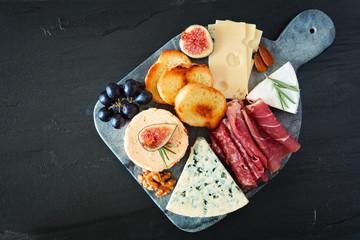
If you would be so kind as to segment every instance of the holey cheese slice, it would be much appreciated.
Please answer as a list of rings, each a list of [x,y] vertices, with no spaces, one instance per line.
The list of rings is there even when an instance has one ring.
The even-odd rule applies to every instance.
[[[198,138],[193,146],[188,160],[168,203],[166,209],[177,214],[192,217],[209,217],[227,214],[236,210],[242,207],[248,203],[246,196],[242,192],[211,149],[207,142],[204,138]]]
[[[245,23],[240,23],[229,21],[224,21],[209,27],[210,34],[214,40],[214,48],[213,52],[209,57],[209,67],[212,73],[214,81],[214,85],[213,87],[220,91],[228,99],[244,99],[248,91],[248,68],[247,47],[244,43],[246,36],[246,30]]]
[[[268,105],[282,110],[281,104],[276,90],[275,89],[271,80],[265,79],[260,83],[248,94],[246,98],[254,101],[259,98],[260,98]],[[279,80],[289,85],[295,85],[299,90],[299,85],[295,70],[289,62],[287,62],[281,67],[269,76],[269,77],[274,79]],[[300,92],[301,91],[297,92],[282,88],[280,90],[290,97],[296,104],[291,103],[287,98],[283,97],[288,107],[284,106],[284,111],[295,114],[297,112],[300,96]]]
[[[256,29],[256,25],[255,24],[251,24],[245,23],[245,27],[246,35],[245,39],[243,41],[244,43],[247,48],[247,66],[248,70],[247,75],[248,73],[248,79],[250,77],[253,65],[252,54],[257,51],[260,40],[262,35],[262,31]],[[213,25],[208,25],[209,29],[210,32],[214,32],[215,28],[215,24],[211,24]],[[219,24],[225,22],[232,22],[234,21],[227,20],[225,21],[221,20],[216,20],[216,24]]]

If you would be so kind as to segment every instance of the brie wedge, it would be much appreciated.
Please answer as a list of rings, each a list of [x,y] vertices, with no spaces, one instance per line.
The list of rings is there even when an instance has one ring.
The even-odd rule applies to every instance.
[[[260,83],[245,97],[249,100],[255,101],[256,99],[260,98],[269,106],[283,110],[276,90],[275,89],[271,80],[265,79]],[[295,70],[289,61],[281,67],[269,76],[269,77],[283,82],[289,85],[295,85],[299,90],[299,85]],[[298,108],[300,96],[300,90],[297,92],[289,90],[284,88],[280,88],[281,92],[282,91],[293,100],[295,104],[291,103],[289,100],[284,97],[283,98],[286,103],[288,107],[284,106],[284,111],[295,114]]]

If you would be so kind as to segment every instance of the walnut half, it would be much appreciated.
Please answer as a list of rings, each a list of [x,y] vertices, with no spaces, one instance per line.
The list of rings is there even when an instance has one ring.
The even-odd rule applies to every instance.
[[[153,191],[157,190],[156,194],[154,194],[158,197],[162,197],[170,193],[170,191],[174,189],[174,184],[175,186],[176,180],[174,179],[170,179],[170,172],[158,173],[152,172],[148,170],[144,169],[143,168],[144,174],[142,175],[138,175],[138,181],[146,188]]]

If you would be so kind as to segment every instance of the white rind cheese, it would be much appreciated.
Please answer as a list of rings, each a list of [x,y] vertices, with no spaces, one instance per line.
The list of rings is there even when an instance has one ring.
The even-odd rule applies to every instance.
[[[248,200],[241,190],[237,185],[211,149],[207,142],[204,138],[198,138],[191,150],[190,156],[185,165],[182,173],[167,205],[166,209],[177,214],[192,217],[209,217],[223,215],[234,211],[242,207],[248,203]]]
[[[255,101],[256,99],[260,98],[268,105],[275,108],[282,110],[281,104],[278,97],[277,93],[273,86],[273,84],[270,79],[265,79],[260,83],[245,97],[249,100]],[[269,77],[274,79],[279,80],[289,85],[295,85],[299,90],[299,85],[295,70],[289,62],[285,64],[269,76]],[[284,99],[288,107],[284,106],[284,111],[295,114],[298,108],[300,96],[300,90],[297,92],[282,88],[280,89],[293,100],[295,104],[291,103],[289,100],[284,97]]]

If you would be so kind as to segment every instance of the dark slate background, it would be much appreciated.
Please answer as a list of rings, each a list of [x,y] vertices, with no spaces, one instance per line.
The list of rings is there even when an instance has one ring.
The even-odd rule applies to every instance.
[[[0,2],[0,9],[0,197],[0,239],[248,239],[360,239],[360,133],[359,126],[360,50],[360,1],[180,1],[142,1],[104,2]],[[92,110],[99,94],[109,81],[118,81],[170,39],[192,24],[208,25],[218,19],[229,19],[257,24],[266,38],[275,39],[292,19],[300,12],[310,8],[320,9],[331,17],[336,27],[336,39],[330,48],[298,70],[303,108],[303,122],[299,141],[303,145],[277,177],[252,199],[248,206],[230,215],[207,230],[197,233],[187,233],[177,229],[155,205],[98,136],[92,121]]]

